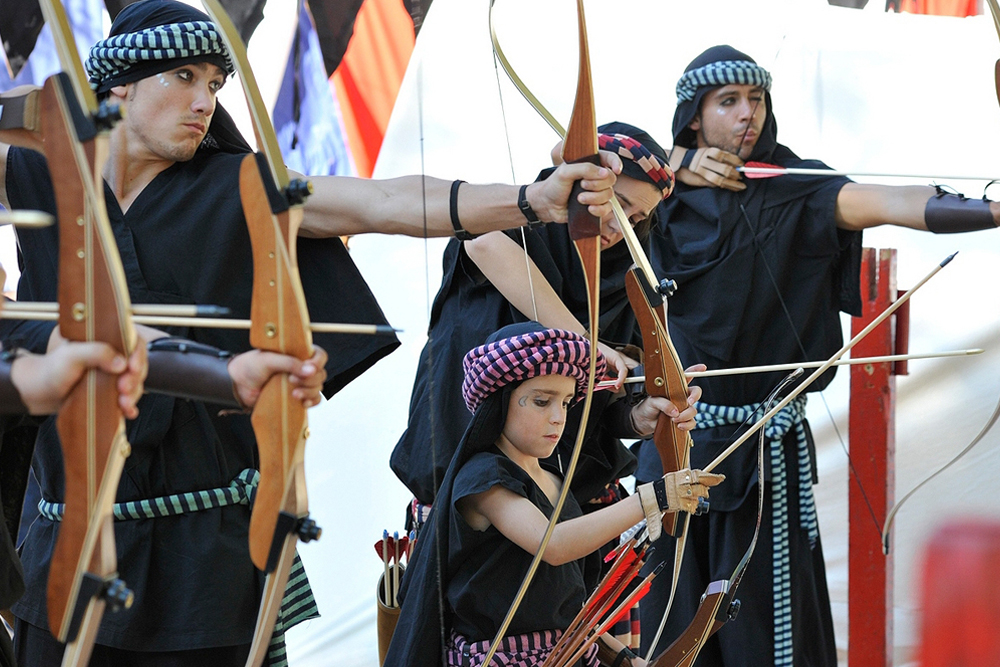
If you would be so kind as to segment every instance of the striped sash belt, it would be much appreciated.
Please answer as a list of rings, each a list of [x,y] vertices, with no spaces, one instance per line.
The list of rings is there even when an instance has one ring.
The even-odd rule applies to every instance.
[[[512,635],[502,638],[489,667],[497,666],[510,667],[536,667],[543,664],[562,634],[562,630],[548,630],[519,635]],[[490,640],[472,642],[460,634],[452,632],[447,651],[447,667],[481,667],[490,646]],[[594,643],[577,664],[582,664],[588,667],[597,667],[598,646]]]
[[[244,469],[226,487],[162,496],[154,498],[113,504],[113,513],[116,521],[153,519],[179,515],[236,505],[251,505],[259,482],[259,471],[252,469]],[[287,662],[284,635],[287,630],[301,622],[319,616],[318,608],[302,563],[296,551],[268,652],[268,667],[287,667]],[[47,501],[43,498],[39,501],[38,509],[42,517],[54,522],[60,522],[65,512],[65,504]]]
[[[792,666],[791,596],[788,513],[788,473],[782,449],[782,440],[789,431],[795,430],[797,444],[800,527],[807,531],[811,548],[815,546],[818,536],[818,527],[812,487],[812,464],[804,424],[807,397],[802,394],[779,412],[765,425],[764,436],[770,447],[773,538],[772,536],[773,556],[774,666]],[[760,403],[741,406],[721,406],[697,403],[696,429],[702,429],[742,423],[763,417],[763,409]]]

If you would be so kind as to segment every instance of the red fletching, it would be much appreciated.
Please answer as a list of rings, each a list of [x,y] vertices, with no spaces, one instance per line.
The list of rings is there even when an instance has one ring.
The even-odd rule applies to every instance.
[[[762,162],[753,161],[744,163],[744,168],[755,168],[779,170],[782,173],[756,173],[743,171],[743,169],[739,169],[747,179],[765,179],[783,175],[784,171],[784,168],[778,165]]]
[[[638,601],[642,599],[649,591],[651,587],[651,577],[647,577],[647,581],[626,598],[620,606],[620,612],[613,617],[604,622],[597,630],[597,634],[602,634],[606,632],[625,617]]]

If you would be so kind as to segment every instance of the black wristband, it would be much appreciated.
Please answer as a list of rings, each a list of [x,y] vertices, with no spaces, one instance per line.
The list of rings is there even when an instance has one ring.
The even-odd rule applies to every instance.
[[[669,507],[665,485],[665,481],[663,477],[661,477],[652,483],[653,488],[658,507],[662,511],[670,511],[673,509]]]
[[[629,667],[631,667],[633,659],[637,657],[635,653],[628,647],[624,647],[617,655],[614,661],[611,665],[611,667],[620,667],[627,659]]]
[[[695,155],[697,149],[693,148],[687,148],[686,152],[681,161],[680,168],[688,168],[692,162]]]
[[[461,180],[454,180],[451,186],[450,197],[450,218],[455,234],[455,238],[461,241],[469,241],[474,239],[473,235],[463,228],[460,222],[458,214],[458,191],[461,184],[466,182]]]
[[[526,198],[526,190],[528,186],[527,184],[520,186],[517,204],[527,221],[527,226],[531,228],[544,223],[539,220],[536,214]]]

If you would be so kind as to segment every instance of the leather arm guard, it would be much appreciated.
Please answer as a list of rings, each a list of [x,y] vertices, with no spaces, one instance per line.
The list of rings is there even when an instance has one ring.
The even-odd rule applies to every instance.
[[[986,199],[970,199],[961,194],[947,192],[940,187],[936,187],[937,193],[928,200],[925,209],[925,223],[929,231],[936,233],[957,233],[990,229],[995,229],[997,225],[990,210],[990,201]]]
[[[16,357],[13,351],[4,351],[0,356],[0,413],[9,414],[27,414],[29,411],[22,399],[18,390],[13,383],[11,377],[11,369],[13,361]]]
[[[177,397],[244,409],[236,397],[228,366],[232,354],[214,347],[179,338],[160,338],[148,344],[148,362],[149,370],[145,385],[146,391]]]

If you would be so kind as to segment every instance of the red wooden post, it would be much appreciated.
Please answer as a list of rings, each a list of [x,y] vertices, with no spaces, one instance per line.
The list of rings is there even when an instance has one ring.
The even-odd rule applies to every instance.
[[[895,380],[892,363],[851,366],[850,428],[850,452],[855,474],[849,481],[849,619],[848,660],[850,667],[892,667],[893,661],[893,558],[882,553],[879,527],[884,524],[886,515],[894,500]],[[861,288],[863,315],[852,320],[852,336],[860,331],[897,298],[896,275],[896,250],[864,248],[861,269]],[[906,312],[897,320],[895,315],[873,331],[852,349],[852,357],[891,355],[907,347],[905,340],[897,341],[895,334],[907,329],[908,318]]]

